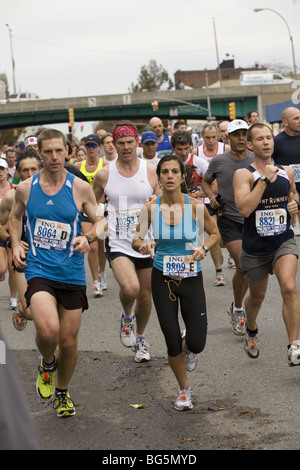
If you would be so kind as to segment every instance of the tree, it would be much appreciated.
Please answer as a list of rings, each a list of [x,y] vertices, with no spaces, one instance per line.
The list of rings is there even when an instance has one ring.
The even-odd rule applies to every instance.
[[[168,84],[168,89],[173,88],[173,83],[169,76],[167,71],[162,65],[158,65],[154,59],[150,60],[148,65],[143,65],[137,80],[137,84],[132,83],[129,91],[133,93],[144,91],[155,91],[160,90],[161,86],[166,83]]]

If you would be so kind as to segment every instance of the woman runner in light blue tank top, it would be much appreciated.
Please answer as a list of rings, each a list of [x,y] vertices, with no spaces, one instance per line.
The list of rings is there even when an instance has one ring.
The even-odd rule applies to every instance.
[[[162,158],[157,165],[157,173],[162,193],[157,199],[145,204],[140,213],[140,221],[132,243],[133,249],[145,255],[149,254],[154,259],[152,275],[152,295],[161,328],[165,338],[170,365],[179,385],[178,395],[175,404],[176,410],[187,410],[192,408],[191,390],[187,377],[187,370],[192,371],[196,367],[198,354],[205,348],[207,329],[206,302],[203,284],[201,261],[209,249],[219,241],[219,233],[217,227],[203,203],[182,193],[181,186],[183,180],[184,170],[181,160],[176,155],[169,155]],[[182,316],[186,329],[181,333],[178,316],[179,301]],[[155,241],[143,239],[151,223]],[[209,236],[204,244],[197,242],[204,234],[204,230]]]

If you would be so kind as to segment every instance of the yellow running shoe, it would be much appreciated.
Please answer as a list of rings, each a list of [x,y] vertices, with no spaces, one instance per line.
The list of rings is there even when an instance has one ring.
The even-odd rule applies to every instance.
[[[73,402],[70,397],[69,393],[67,391],[63,391],[61,392],[56,392],[55,397],[55,402],[54,406],[56,410],[58,418],[59,417],[66,417],[75,415],[75,407]]]
[[[38,378],[36,384],[36,389],[37,393],[41,399],[48,400],[51,398],[54,392],[55,386],[55,378],[54,374],[56,366],[49,370],[45,369],[44,364],[42,358],[41,364],[39,368],[39,373]]]

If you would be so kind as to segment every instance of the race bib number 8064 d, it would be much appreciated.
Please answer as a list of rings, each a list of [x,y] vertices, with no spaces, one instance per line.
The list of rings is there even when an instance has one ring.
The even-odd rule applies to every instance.
[[[35,224],[33,242],[36,247],[53,250],[60,251],[67,251],[67,246],[70,239],[71,232],[71,228],[70,224],[46,220],[37,218]]]

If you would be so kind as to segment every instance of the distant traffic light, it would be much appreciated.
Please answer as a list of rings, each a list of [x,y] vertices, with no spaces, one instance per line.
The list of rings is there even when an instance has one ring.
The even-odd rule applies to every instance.
[[[230,102],[229,105],[229,118],[232,120],[236,119],[236,109],[235,102]]]
[[[156,100],[151,103],[153,111],[157,111],[159,107],[158,101]]]
[[[75,121],[74,113],[74,109],[73,108],[69,108],[69,122],[71,125],[72,126],[74,125]]]

